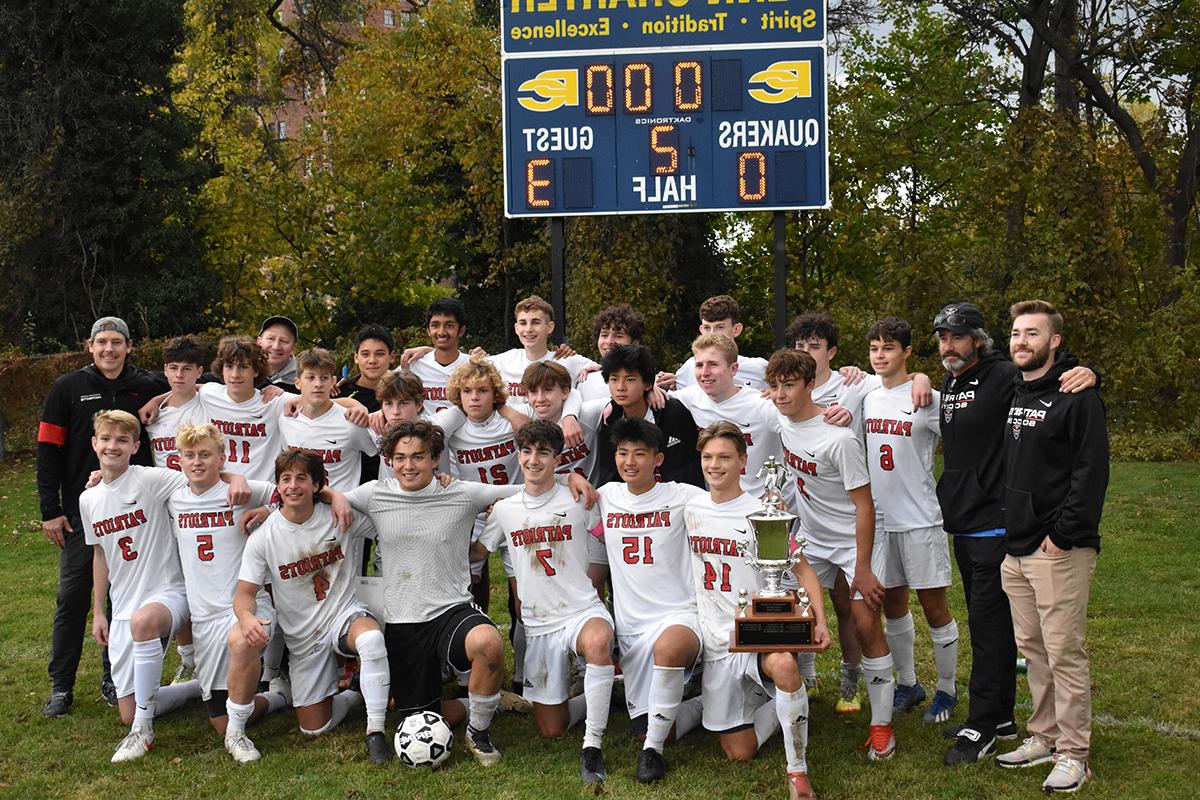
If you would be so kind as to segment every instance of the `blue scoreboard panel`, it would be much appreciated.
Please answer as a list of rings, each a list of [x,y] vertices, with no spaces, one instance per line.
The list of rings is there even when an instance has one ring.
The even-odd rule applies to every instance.
[[[826,207],[829,203],[824,8],[808,0],[735,3],[685,0],[511,0],[503,19],[505,53],[503,71],[506,214],[513,217],[701,211],[766,210]]]

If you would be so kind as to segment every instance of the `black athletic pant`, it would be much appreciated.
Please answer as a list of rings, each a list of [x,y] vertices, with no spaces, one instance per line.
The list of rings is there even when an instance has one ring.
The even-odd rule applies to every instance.
[[[60,573],[48,671],[55,691],[73,691],[83,646],[84,637],[88,634],[87,619],[92,603],[93,581],[93,548],[86,544],[81,519],[69,518],[73,531],[65,535],[65,545],[60,552]],[[102,648],[104,675],[107,679],[111,674],[107,648]]]
[[[954,536],[954,550],[966,597],[972,649],[967,726],[981,732],[985,740],[993,735],[997,725],[1014,719],[1016,680],[1016,648],[1009,601],[1002,587],[1000,569],[1006,553],[1003,536],[979,537]]]

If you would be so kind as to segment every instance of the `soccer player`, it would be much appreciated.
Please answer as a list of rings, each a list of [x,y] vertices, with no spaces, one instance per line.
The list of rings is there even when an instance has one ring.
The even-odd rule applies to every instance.
[[[598,366],[591,360],[577,354],[560,359],[549,347],[549,337],[556,327],[551,305],[536,294],[517,302],[514,311],[514,330],[522,346],[490,357],[507,385],[510,404],[516,404],[524,395],[522,384],[523,375],[530,364],[549,359],[556,361],[568,369],[573,381],[577,380],[584,368]]]
[[[386,556],[383,561],[385,633],[393,676],[393,693],[396,709],[404,716],[426,710],[439,710],[451,725],[467,718],[467,748],[484,765],[497,764],[502,756],[491,740],[490,725],[499,704],[504,661],[502,639],[491,620],[471,602],[469,553],[471,524],[477,515],[495,502],[520,491],[520,485],[489,485],[458,480],[446,487],[434,479],[434,469],[444,445],[442,430],[428,421],[404,422],[387,428],[380,449],[391,460],[394,480],[367,483],[346,495],[352,507],[370,516]],[[457,672],[470,672],[468,707],[457,700],[441,701],[442,667],[448,663]],[[587,485],[579,476],[570,476],[578,490]]]
[[[428,419],[423,410],[425,401],[425,391],[421,380],[413,372],[406,370],[390,370],[381,378],[376,389],[376,399],[382,421],[381,433],[372,435],[377,449],[382,436],[382,431],[394,424],[405,421],[411,422],[420,419]],[[387,478],[391,476],[391,467],[387,456],[379,451],[377,469],[378,478]]]
[[[1109,457],[1104,406],[1096,390],[1073,394],[1061,392],[1059,378],[1078,361],[1072,356],[1056,358],[1062,339],[1062,315],[1048,302],[1036,300],[1013,304],[1010,352],[1022,378],[1016,387],[1008,420],[1011,436],[1006,436],[1005,558],[1001,570],[1004,592],[1009,596],[1017,645],[1026,657],[1033,710],[1026,725],[1030,735],[1019,748],[996,759],[1000,767],[1027,767],[1053,760],[1055,765],[1042,785],[1045,792],[1074,792],[1090,777],[1091,687],[1085,642],[1090,584],[1100,547],[1099,525],[1109,476]]]
[[[565,412],[565,404],[571,392],[571,376],[564,366],[552,361],[542,361],[527,367],[522,383],[527,401],[527,406],[518,406],[518,411],[525,412],[532,418],[561,425]],[[594,461],[601,412],[607,403],[603,401],[592,401],[583,405],[588,411],[581,412],[577,419],[583,433],[583,441],[574,447],[564,448],[560,455],[557,470],[558,474],[566,474],[572,471],[586,477],[591,471]]]
[[[99,463],[102,482],[83,492],[79,502],[86,543],[94,548],[93,635],[98,643],[109,648],[121,720],[132,727],[111,758],[114,764],[143,757],[154,745],[153,718],[166,713],[201,694],[196,680],[162,687],[163,642],[188,620],[188,606],[176,547],[165,502],[171,492],[187,483],[181,472],[131,465],[131,458],[140,446],[141,427],[136,417],[126,411],[110,410],[98,413],[94,420],[93,448]],[[105,614],[105,602],[111,591],[112,623]]]
[[[520,600],[520,617],[526,630],[524,696],[533,703],[534,716],[543,737],[561,736],[584,716],[586,720],[580,764],[581,778],[588,784],[602,783],[607,775],[601,750],[615,673],[611,655],[613,640],[613,622],[587,575],[591,561],[604,559],[603,546],[590,532],[601,522],[597,507],[587,511],[555,478],[563,448],[563,434],[555,423],[538,419],[525,426],[515,435],[524,482],[521,493],[496,502],[481,538],[471,548],[476,558],[507,544]],[[586,662],[583,696],[569,697],[572,655]]]
[[[91,443],[94,415],[100,410],[117,408],[136,414],[148,396],[164,391],[153,374],[126,361],[133,348],[127,324],[116,316],[96,319],[85,345],[94,363],[58,377],[46,397],[37,436],[37,481],[43,533],[59,550],[59,577],[48,669],[53,686],[41,713],[48,717],[66,716],[73,702],[73,692],[93,590],[93,548],[86,545],[79,513],[79,497],[97,463]],[[99,689],[109,704],[116,705],[107,654],[103,653],[104,675]],[[148,438],[134,455],[133,462],[148,465],[153,463]]]
[[[718,295],[707,299],[701,304],[699,312],[700,320],[699,331],[701,335],[720,334],[735,340],[743,330],[738,302],[728,295]],[[767,387],[763,376],[767,360],[738,355],[737,384],[761,390]],[[675,373],[660,373],[656,382],[665,389],[676,388],[680,389],[696,384],[695,359],[690,357]]]
[[[362,455],[374,458],[377,454],[377,447],[367,427],[354,424],[347,419],[345,411],[329,397],[335,383],[336,361],[330,352],[321,348],[312,348],[299,354],[296,360],[297,370],[296,385],[300,392],[300,407],[296,416],[283,416],[280,421],[286,446],[306,449],[318,454],[325,466],[328,485],[343,493],[360,484]]]
[[[362,328],[356,336],[354,348],[354,361],[359,373],[339,382],[339,395],[357,400],[370,414],[380,410],[377,391],[380,381],[391,371],[390,367],[395,361],[393,337],[383,325],[369,324]],[[377,479],[379,461],[375,456],[364,453],[362,457],[362,466],[359,483]]]
[[[861,443],[849,429],[824,423],[824,408],[812,400],[817,366],[811,355],[794,349],[780,349],[770,358],[766,374],[780,418],[785,459],[796,480],[797,503],[803,532],[808,541],[806,557],[825,588],[832,588],[839,573],[848,581],[854,630],[864,656],[862,666],[868,678],[871,718],[867,756],[872,760],[888,759],[894,754],[896,745],[891,724],[894,700],[893,661],[883,631],[879,613],[886,593],[879,580],[885,548],[884,534],[875,530],[875,511]]]
[[[808,698],[794,653],[730,653],[729,646],[738,609],[736,599],[741,588],[751,595],[765,587],[763,577],[738,554],[737,542],[745,540],[755,553],[754,533],[746,518],[763,510],[760,499],[742,490],[741,477],[747,469],[747,448],[743,432],[731,422],[719,421],[704,428],[699,438],[702,468],[711,492],[694,498],[684,508],[703,645],[703,727],[719,733],[722,748],[729,760],[749,761],[778,728],[783,730],[790,798],[813,797],[807,773]],[[813,644],[827,648],[831,640],[825,619],[820,583],[804,557],[792,570],[812,601]],[[697,351],[697,378],[703,381],[704,352]]]
[[[632,418],[643,419],[661,430],[663,442],[658,451],[662,457],[654,466],[654,473],[663,480],[687,483],[697,487],[704,486],[695,445],[698,428],[689,410],[676,399],[668,397],[663,408],[655,410],[650,407],[649,396],[654,387],[655,364],[648,348],[641,345],[628,345],[615,348],[603,359],[602,372],[609,386],[612,398],[607,417],[599,428],[596,450],[596,458],[591,477],[592,485],[599,487],[611,481],[624,479],[615,460],[615,443],[612,437],[614,427],[621,419]]]
[[[461,302],[455,298],[442,298],[432,302],[426,311],[427,331],[433,346],[407,349],[401,356],[401,369],[407,368],[422,381],[425,393],[424,412],[429,419],[440,409],[453,405],[447,398],[446,387],[450,377],[456,369],[466,363],[470,357],[459,349],[460,340],[466,329],[466,314]]]
[[[699,724],[703,706],[700,697],[681,703],[687,677],[700,655],[701,639],[683,511],[686,503],[705,492],[696,486],[656,479],[656,469],[663,464],[666,441],[662,430],[642,418],[620,417],[610,429],[619,479],[599,488],[604,541],[613,587],[613,598],[627,708],[636,731],[646,719],[645,741],[636,765],[636,780],[648,784],[664,779],[668,767],[662,752],[673,725],[676,740]]]
[[[222,378],[224,384],[214,383],[201,384],[200,393],[210,420],[225,437],[228,454],[225,468],[253,480],[268,481],[274,477],[274,459],[286,447],[282,425],[284,401],[279,396],[264,404],[259,389],[254,388],[256,378],[267,373],[267,359],[261,347],[248,336],[226,336],[219,341],[212,370]]]
[[[268,318],[262,323],[256,342],[264,353],[266,366],[256,386],[261,389],[266,384],[276,385],[288,393],[296,393],[295,386],[296,373],[295,350],[298,339],[298,327],[289,317],[276,315]]]
[[[260,753],[245,733],[246,723],[256,711],[255,690],[259,677],[259,655],[268,643],[270,621],[258,618],[259,594],[265,584],[271,582],[277,622],[289,652],[292,700],[301,731],[314,737],[334,729],[351,709],[365,702],[368,757],[375,763],[386,763],[392,757],[392,747],[384,732],[390,680],[387,652],[381,628],[354,594],[362,537],[375,535],[368,519],[359,516],[343,534],[329,506],[315,501],[325,485],[325,471],[319,454],[290,447],[276,457],[275,472],[281,506],[247,540],[232,604],[239,623],[229,632],[228,719],[225,735],[226,748],[238,764],[258,760]],[[360,692],[337,692],[337,655],[360,659]]]
[[[617,347],[634,344],[641,344],[645,334],[645,326],[641,315],[629,305],[624,303],[600,310],[594,319],[592,326],[592,334],[595,339],[599,356],[601,360]],[[584,402],[595,400],[609,400],[611,396],[605,380],[598,367],[587,367],[583,372],[585,376],[580,379],[577,387]]]
[[[933,700],[923,717],[926,723],[945,723],[957,704],[956,669],[958,650],[958,627],[948,608],[947,589],[951,580],[950,554],[933,476],[934,451],[940,432],[938,413],[939,394],[934,393],[934,403],[924,408],[913,407],[911,378],[906,365],[912,351],[910,324],[893,316],[873,323],[867,334],[871,365],[882,384],[865,396],[862,411],[871,484],[882,518],[888,550],[882,580],[885,587],[885,631],[896,668],[895,709],[910,710],[925,699],[926,693],[915,673],[914,649],[915,629],[909,607],[909,590],[915,590],[930,629],[937,672],[937,686]]]
[[[199,338],[191,334],[171,339],[163,349],[163,370],[170,388],[170,393],[162,402],[155,422],[146,426],[155,466],[179,470],[179,455],[175,440],[175,433],[182,425],[199,423],[208,419],[198,391],[198,382],[204,372],[207,361],[207,350]]]
[[[196,673],[212,726],[224,738],[228,722],[227,705],[227,674],[230,666],[228,638],[238,621],[232,606],[246,539],[240,525],[247,510],[268,503],[275,489],[275,484],[249,480],[249,501],[242,503],[230,503],[230,485],[220,477],[226,451],[221,433],[210,423],[180,426],[175,438],[178,444],[180,467],[188,485],[176,489],[167,500],[183,573],[195,650]],[[291,704],[286,694],[272,691],[255,695],[251,721]],[[271,598],[264,590],[257,595],[256,617],[273,624],[275,615]]]

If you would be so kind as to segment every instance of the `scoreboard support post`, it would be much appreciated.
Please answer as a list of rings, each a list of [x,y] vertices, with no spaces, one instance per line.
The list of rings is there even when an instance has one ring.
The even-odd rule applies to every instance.
[[[773,228],[774,240],[773,244],[774,278],[773,284],[774,300],[774,334],[776,349],[786,346],[783,340],[787,322],[787,294],[786,211],[776,210],[773,214]]]
[[[551,259],[551,303],[555,317],[555,328],[552,334],[553,344],[562,344],[565,338],[566,328],[565,301],[565,218],[561,216],[552,216],[550,220]]]

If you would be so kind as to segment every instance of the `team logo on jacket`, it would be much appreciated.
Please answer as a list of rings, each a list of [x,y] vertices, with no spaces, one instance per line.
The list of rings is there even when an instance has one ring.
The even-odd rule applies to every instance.
[[[1011,427],[1012,433],[1014,440],[1019,440],[1022,426],[1021,422],[1018,420],[1013,423]]]
[[[954,410],[954,401],[948,401],[943,397],[942,408],[943,418],[946,423],[950,423],[952,419]]]

